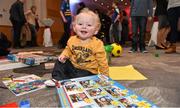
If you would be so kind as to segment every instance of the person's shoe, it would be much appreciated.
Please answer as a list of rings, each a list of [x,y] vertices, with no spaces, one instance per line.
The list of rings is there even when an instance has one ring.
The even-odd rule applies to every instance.
[[[54,79],[50,79],[52,80],[48,80],[44,82],[45,85],[51,87],[55,87],[56,86],[56,82],[58,82]]]
[[[170,47],[165,50],[165,53],[169,54],[174,53],[176,53],[176,45],[175,44],[171,44]]]
[[[155,45],[155,47],[157,50],[164,49],[166,48],[162,46]]]
[[[161,44],[166,50],[168,48],[167,45],[161,43]]]
[[[138,50],[132,49],[127,52],[129,53],[134,53]]]
[[[139,52],[144,53],[148,53],[148,51],[146,50],[142,50]]]

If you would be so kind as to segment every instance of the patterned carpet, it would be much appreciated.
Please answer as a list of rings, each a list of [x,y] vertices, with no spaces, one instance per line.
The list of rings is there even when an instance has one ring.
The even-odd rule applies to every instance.
[[[132,90],[137,94],[155,103],[157,106],[162,107],[180,107],[180,88],[179,84],[180,80],[180,47],[177,48],[178,53],[174,54],[166,54],[165,55],[163,51],[158,51],[151,47],[148,48],[149,53],[145,54],[140,53],[136,53],[132,54],[128,53],[129,48],[125,48],[121,57],[113,57],[112,60],[111,66],[121,66],[132,65],[140,72],[148,78],[148,80],[140,81],[117,81],[119,82],[127,88]],[[44,64],[40,64],[42,65],[31,67],[21,68],[17,69],[4,71],[0,71],[0,87],[1,85],[0,92],[0,105],[11,102],[18,102],[23,99],[29,99],[31,104],[31,107],[58,107],[59,105],[59,101],[56,94],[56,89],[54,88],[47,88],[31,93],[17,97],[13,94],[7,89],[3,88],[2,78],[5,77],[12,75],[15,77],[24,76],[24,75],[33,74],[37,75],[43,78],[44,79],[50,79],[52,70],[47,70],[44,68]],[[59,49],[54,48],[41,48],[37,47],[39,48],[29,49],[23,49],[23,51],[30,50],[37,50],[52,51],[57,52],[58,55],[60,53]],[[22,49],[17,49],[19,50],[12,50],[15,52],[22,51]],[[157,52],[160,56],[158,57],[154,56]]]

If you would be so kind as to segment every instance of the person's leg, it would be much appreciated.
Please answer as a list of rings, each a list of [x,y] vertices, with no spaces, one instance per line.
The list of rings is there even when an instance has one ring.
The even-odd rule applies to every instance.
[[[73,76],[73,73],[71,78],[75,78],[89,76],[94,75],[96,75],[86,70],[78,69],[77,69],[75,74]]]
[[[114,42],[113,35],[113,24],[111,24],[110,27],[109,31],[109,35],[110,43],[113,43]]]
[[[139,22],[139,33],[140,31],[139,36],[139,47],[141,52],[146,52],[145,45],[145,37],[146,27],[147,21],[147,17],[142,17],[144,16],[140,17]]]
[[[168,10],[168,17],[171,29],[170,39],[170,43],[176,43],[177,35],[178,35],[177,32],[177,28],[178,16],[176,12],[176,9],[174,8],[172,8]]]
[[[71,31],[70,27],[71,23],[72,22],[68,21],[65,28],[67,29],[65,30],[66,36],[64,38],[65,47],[67,44],[67,42],[70,37]]]
[[[180,15],[180,7],[176,7],[178,8],[170,8],[168,11],[168,18],[170,25],[171,29],[171,33],[169,37],[169,40],[171,44],[169,48],[164,52],[167,53],[175,53],[176,51],[176,42],[178,34],[177,27],[178,18]]]
[[[119,22],[118,21],[114,24],[113,25],[113,32],[114,38],[116,43],[119,43],[120,39],[119,30]]]
[[[121,44],[124,45],[127,37],[126,36],[126,29],[125,25],[122,25],[121,38]]]
[[[64,23],[64,32],[62,38],[59,40],[59,44],[60,48],[65,48],[66,44],[65,43],[65,39],[67,35],[66,31],[67,27],[67,23]]]
[[[137,17],[133,16],[132,18],[131,16],[132,26],[132,35],[133,33],[132,38],[132,49],[129,51],[135,52],[133,51],[137,51],[137,47],[138,37],[138,26]]]
[[[163,33],[165,29],[164,30],[163,23],[163,15],[159,15],[158,18],[158,23],[159,21],[158,26],[157,40],[156,49],[164,49],[164,48],[161,44]]]
[[[129,38],[128,36],[129,34],[129,29],[128,25],[124,25],[123,29],[122,30],[122,34],[121,32],[122,36],[122,44],[125,44],[127,40],[128,42]]]
[[[30,27],[29,25],[31,32],[31,37],[32,41],[31,39],[32,44],[30,45],[35,46],[37,46],[36,37],[36,30],[34,25],[30,24]]]
[[[62,63],[58,60],[57,60],[54,67],[52,74],[52,78],[56,79],[57,80],[62,80],[71,78],[72,77],[68,75],[71,75],[69,74],[70,72],[74,73],[76,71],[74,67],[70,62],[69,59],[68,61],[67,59],[65,63]]]
[[[165,31],[165,28],[162,28],[158,30],[157,37],[157,42],[156,49],[163,49],[166,48],[161,45],[163,39],[163,35]]]
[[[122,30],[122,24],[123,23],[119,22],[118,27],[118,36],[119,38],[118,43],[121,44],[122,38],[122,34],[121,36]]]
[[[15,48],[19,47],[18,44],[18,26],[17,22],[12,22],[13,26],[13,47]]]
[[[106,40],[106,44],[110,44],[109,29],[111,27],[107,27],[104,31],[105,38]]]
[[[17,36],[17,41],[18,47],[22,48],[21,47],[20,38],[22,28],[24,24],[22,22],[18,22],[18,23],[17,27],[18,25],[17,32],[18,35]]]
[[[90,72],[89,71],[75,68],[72,63],[68,60],[67,59],[65,63],[61,63],[61,62],[57,60],[54,67],[52,74],[52,78],[54,78],[54,79],[59,81],[60,80],[69,79],[74,78],[87,76],[91,75],[95,75]]]
[[[70,30],[71,22],[71,18],[69,18],[67,23],[64,23],[64,33],[60,41],[59,40],[59,44],[62,48],[66,48],[65,47],[67,44],[67,42],[70,36],[71,28]]]
[[[160,15],[158,16],[159,22],[158,30],[159,28],[157,39],[157,47],[162,49],[167,48],[165,44],[165,41],[170,29],[169,28],[169,23],[167,17],[167,15]]]
[[[171,30],[169,26],[164,28],[166,29],[165,30],[162,37],[161,44],[163,46],[166,48],[167,48],[166,39],[170,31]]]

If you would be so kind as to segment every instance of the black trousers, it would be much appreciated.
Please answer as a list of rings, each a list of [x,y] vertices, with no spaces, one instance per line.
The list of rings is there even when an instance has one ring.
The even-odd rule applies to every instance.
[[[52,74],[52,78],[56,79],[57,80],[61,80],[74,78],[83,77],[87,76],[94,75],[94,74],[86,70],[79,69],[74,67],[72,63],[68,60],[67,59],[65,63],[62,63],[58,60],[57,60],[54,67]]]
[[[67,44],[68,39],[70,38],[70,33],[71,35],[70,31],[71,33],[70,25],[71,27],[71,18],[67,18],[67,21],[69,22],[65,23],[64,24],[64,33],[61,39],[60,41],[59,39],[59,45],[61,45],[64,49]]]
[[[25,23],[15,21],[11,21],[11,22],[13,26],[13,33],[14,31],[13,38],[13,47],[21,47],[20,42],[20,36],[22,27],[24,24]]]
[[[169,37],[170,44],[171,43],[176,43],[178,36],[179,36],[177,28],[178,19],[180,16],[180,6],[178,7],[168,9],[168,19],[170,24],[171,30]]]

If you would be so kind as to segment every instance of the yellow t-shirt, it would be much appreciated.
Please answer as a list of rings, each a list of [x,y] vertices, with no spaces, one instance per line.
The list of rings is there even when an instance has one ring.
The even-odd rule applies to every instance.
[[[84,41],[78,38],[78,36],[71,36],[67,43],[67,45],[63,52],[62,51],[62,55],[64,55],[69,58],[69,59],[76,68],[87,70],[95,74],[103,74],[107,76],[109,76],[108,71],[109,73],[109,68],[108,63],[106,57],[106,53],[104,47],[103,42],[95,37],[94,36],[87,41]]]

